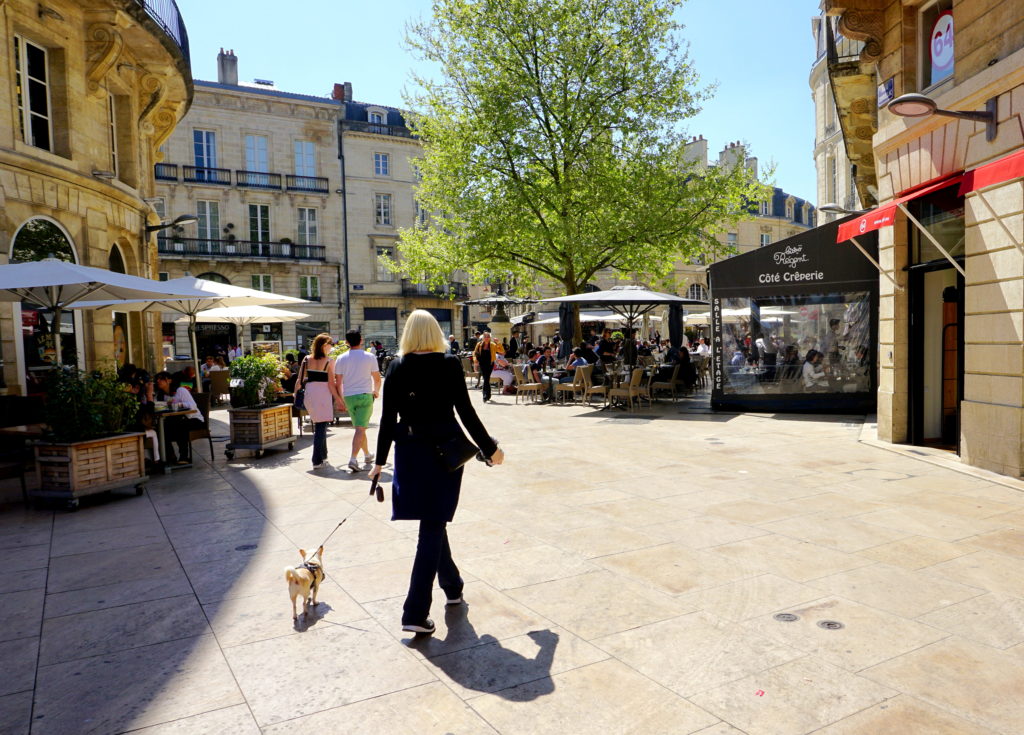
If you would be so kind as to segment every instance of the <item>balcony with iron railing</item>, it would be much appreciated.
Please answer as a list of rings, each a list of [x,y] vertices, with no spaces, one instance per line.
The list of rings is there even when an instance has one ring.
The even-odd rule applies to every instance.
[[[325,177],[301,176],[297,175],[286,175],[286,188],[290,191],[300,191],[320,193],[328,193],[328,179]]]
[[[186,28],[180,12],[174,0],[131,0],[137,5],[143,8],[148,16],[154,21],[167,36],[171,38],[182,52],[187,65],[190,64],[189,42]]]
[[[178,181],[178,164],[156,163],[154,169],[155,179],[163,181]]]
[[[196,166],[192,165],[183,165],[183,181],[190,183],[197,183],[221,185],[231,185],[231,171],[228,169]]]
[[[439,289],[433,288],[427,284],[415,282],[409,279],[402,279],[401,284],[402,293],[404,296],[447,299],[461,299],[468,298],[468,285],[460,283],[454,283],[448,284]]]
[[[343,120],[341,123],[342,130],[395,137],[412,138],[416,136],[405,126],[391,125],[359,121]]]
[[[235,175],[236,183],[239,187],[277,190],[281,190],[281,175],[276,173],[236,170]]]
[[[175,237],[158,237],[158,252],[160,256],[188,258],[210,258],[298,260],[326,261],[326,246],[279,242]]]

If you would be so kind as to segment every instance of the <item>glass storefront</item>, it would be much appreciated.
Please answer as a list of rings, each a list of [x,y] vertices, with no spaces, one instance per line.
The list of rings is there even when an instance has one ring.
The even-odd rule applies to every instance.
[[[307,352],[311,349],[312,341],[318,334],[330,332],[328,322],[313,322],[303,321],[301,322],[296,322],[296,340],[298,349]],[[333,335],[339,339],[344,335]]]
[[[361,327],[364,342],[368,343],[377,340],[381,341],[386,349],[392,353],[398,350],[397,308],[364,307],[364,321]]]
[[[835,243],[840,219],[774,244],[714,264],[708,269],[711,283],[712,359],[712,406],[718,409],[833,412],[860,412],[874,409],[877,385],[877,330],[878,272],[868,259],[848,243]],[[877,233],[868,233],[857,239],[874,257],[877,250]]]

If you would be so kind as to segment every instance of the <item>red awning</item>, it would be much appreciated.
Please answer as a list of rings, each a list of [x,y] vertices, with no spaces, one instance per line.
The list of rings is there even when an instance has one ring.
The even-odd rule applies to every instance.
[[[1007,181],[1011,179],[1024,177],[1024,150],[1020,150],[995,161],[985,164],[965,173],[958,193],[962,196],[974,191]]]
[[[956,174],[927,184],[890,202],[876,208],[856,218],[840,224],[837,234],[837,242],[843,242],[852,238],[893,224],[895,213],[899,205],[941,189],[961,182],[965,174]]]

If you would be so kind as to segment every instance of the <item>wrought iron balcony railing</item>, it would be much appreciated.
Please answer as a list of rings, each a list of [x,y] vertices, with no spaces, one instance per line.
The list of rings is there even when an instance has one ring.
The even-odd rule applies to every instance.
[[[343,120],[341,124],[343,130],[389,136],[409,138],[415,137],[408,127],[358,121]]]
[[[190,64],[189,42],[186,28],[175,0],[133,0],[146,11],[146,12],[176,44],[182,52],[186,62]]]
[[[324,177],[316,177],[292,175],[286,175],[286,189],[293,191],[302,191],[324,193],[328,193],[328,179]]]
[[[222,185],[231,185],[231,171],[228,169],[205,167],[201,167],[190,165],[183,165],[183,178],[185,182],[191,182]]]
[[[275,242],[169,237],[171,238],[158,238],[158,251],[160,255],[167,256],[221,258],[263,258],[289,260],[326,260],[326,246]]]
[[[241,187],[281,190],[281,175],[276,173],[235,170],[236,184]]]
[[[415,282],[409,279],[402,279],[401,286],[403,295],[408,296],[414,296],[448,299],[452,298],[457,299],[464,298],[468,298],[468,287],[466,284],[456,283],[449,284],[440,289],[433,289],[426,284]]]
[[[156,163],[154,172],[156,180],[177,181],[178,179],[178,168],[177,164],[160,163]]]

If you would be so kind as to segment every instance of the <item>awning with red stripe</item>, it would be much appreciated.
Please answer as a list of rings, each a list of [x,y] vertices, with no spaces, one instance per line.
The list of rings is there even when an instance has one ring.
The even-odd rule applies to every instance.
[[[893,224],[896,210],[900,205],[943,188],[960,183],[964,178],[964,174],[958,173],[929,183],[847,222],[842,223],[838,229],[837,236],[837,242],[844,242],[867,232],[874,231]]]
[[[960,187],[959,194],[963,196],[974,191],[1007,181],[1011,179],[1024,177],[1024,149],[964,173]]]

